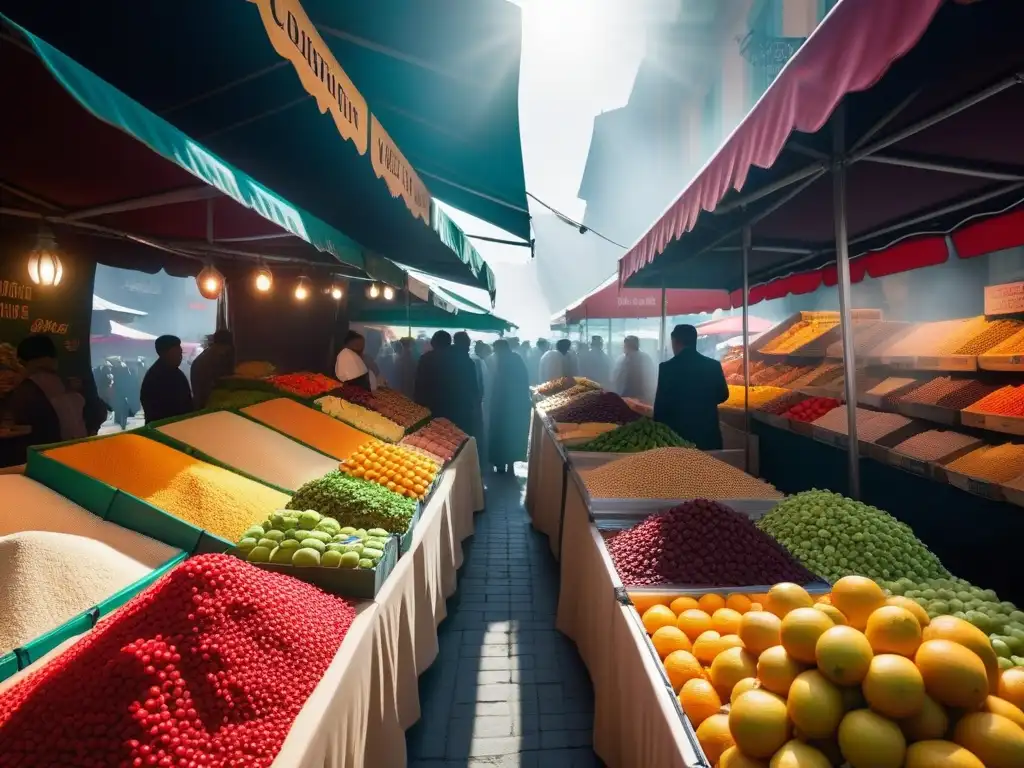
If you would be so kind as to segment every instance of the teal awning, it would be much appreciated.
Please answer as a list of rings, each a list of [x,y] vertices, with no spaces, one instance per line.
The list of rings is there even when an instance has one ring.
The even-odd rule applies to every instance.
[[[132,99],[42,39],[0,14],[0,20],[23,38],[54,80],[83,108],[93,116],[145,145],[153,152],[245,208],[319,250],[332,256],[337,262],[363,270],[377,279],[401,286],[404,276],[399,267],[378,256],[365,253],[361,245],[324,221],[293,204]],[[157,178],[144,178],[151,169],[140,169],[118,152],[128,147],[120,143],[111,148],[110,135],[85,125],[82,132],[75,130],[79,114],[48,98],[45,83],[35,80],[23,61],[12,58],[25,55],[20,50],[8,50],[3,61],[19,71],[19,78],[7,95],[24,104],[7,102],[13,114],[22,114],[24,122],[32,118],[23,114],[43,104],[45,109],[76,123],[59,126],[80,141],[95,136],[105,140],[104,146],[75,145],[72,150],[118,171],[112,177],[139,196],[168,194],[166,171]],[[79,210],[61,211],[60,215],[91,221],[93,217],[82,215],[82,209],[99,209],[112,202],[109,197],[116,182],[95,183],[76,191]],[[183,203],[165,207],[163,219],[178,219],[183,228],[180,233],[164,220],[156,227],[170,239],[188,240],[191,233],[184,231]],[[52,143],[37,135],[36,164],[46,154],[56,163]],[[23,188],[43,185],[34,177],[26,182],[20,178],[4,179]],[[38,189],[36,195],[53,203],[57,193],[52,188]],[[15,87],[32,87],[24,99],[16,95]],[[95,215],[109,226],[115,213]],[[153,229],[124,228],[133,234],[149,234]],[[86,205],[81,204],[86,193],[98,195]],[[21,167],[10,163],[11,174]],[[114,189],[124,199],[132,196]],[[133,211],[130,203],[122,214]],[[51,208],[48,215],[59,216]]]

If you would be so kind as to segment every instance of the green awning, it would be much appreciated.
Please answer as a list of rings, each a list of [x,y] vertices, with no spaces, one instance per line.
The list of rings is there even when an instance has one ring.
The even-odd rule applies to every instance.
[[[0,20],[21,35],[55,79],[80,105],[97,118],[138,140],[151,150],[275,225],[336,258],[339,262],[365,270],[374,278],[400,286],[405,277],[397,266],[378,256],[364,257],[364,250],[358,243],[317,217],[294,205],[100,78],[48,43],[1,14]],[[81,147],[84,152],[94,151],[89,147]],[[118,158],[108,158],[113,165]]]

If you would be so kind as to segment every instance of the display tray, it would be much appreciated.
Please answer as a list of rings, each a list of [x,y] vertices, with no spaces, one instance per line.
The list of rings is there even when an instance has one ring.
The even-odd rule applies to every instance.
[[[980,439],[962,448],[941,457],[936,461],[926,461],[903,454],[894,449],[887,449],[886,463],[890,465],[914,474],[941,482],[946,482],[949,474],[941,465],[947,464],[975,450],[983,443]]]
[[[806,437],[813,437],[815,427],[809,422],[794,420],[790,420],[789,425],[789,430],[794,433]]]
[[[837,432],[818,426],[812,425],[812,431],[811,436],[816,440],[830,446],[841,449],[847,449],[849,445],[849,435]]]
[[[992,481],[964,474],[945,468],[944,472],[948,483],[973,495],[996,501],[1005,501],[1004,487]]]
[[[258,567],[267,571],[290,576],[318,587],[327,592],[344,597],[370,600],[374,599],[395,566],[399,555],[399,538],[393,535],[386,542],[384,555],[375,569],[352,569],[313,567],[298,567],[291,565],[267,563],[252,563]],[[237,549],[232,548],[227,553],[243,559]]]
[[[1002,433],[1020,436],[1024,436],[1024,418],[964,410],[959,415],[964,426],[979,428]]]
[[[960,411],[927,404],[897,401],[895,409],[897,413],[913,418],[920,419],[942,425],[951,426],[958,426],[960,422]]]
[[[794,390],[810,397],[824,397],[844,400],[844,386],[841,381],[837,385],[815,386],[802,386]]]
[[[98,621],[129,601],[185,559],[187,555],[183,551],[140,579],[46,633],[0,657],[0,682],[25,669],[69,639],[92,629]]]
[[[670,509],[692,499],[591,499],[588,504],[592,518],[601,525],[602,529],[625,529],[633,526],[650,515]],[[752,520],[760,519],[780,503],[783,499],[711,499],[714,501],[744,514]]]
[[[1020,507],[1024,507],[1024,487],[1015,487],[1007,485],[1002,485],[1001,489],[1006,501]]]
[[[1001,354],[986,354],[978,357],[978,368],[984,370],[1014,372],[1019,372],[1024,371],[1024,355],[1018,354],[1009,355]]]
[[[751,417],[755,419],[771,426],[777,429],[789,431],[792,421],[780,415],[759,411],[751,411]]]
[[[912,367],[917,370],[944,371],[976,371],[978,367],[976,355],[945,355],[943,356],[917,356],[912,359]]]

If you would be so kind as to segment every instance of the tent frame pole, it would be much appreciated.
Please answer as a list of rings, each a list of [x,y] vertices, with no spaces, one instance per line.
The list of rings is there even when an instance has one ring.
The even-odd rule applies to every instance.
[[[665,361],[666,357],[666,329],[667,307],[667,292],[665,287],[661,287],[660,314],[659,339],[659,363]]]
[[[849,496],[854,499],[860,499],[859,445],[857,431],[857,402],[855,346],[852,319],[850,267],[847,222],[847,159],[845,155],[845,109],[841,106],[832,117],[833,147],[833,202],[841,333],[848,428],[848,464]]]
[[[749,399],[750,375],[749,365],[750,353],[749,324],[749,261],[752,237],[751,228],[748,224],[742,231],[742,272],[743,276],[742,299],[743,369],[744,393],[744,467],[747,472],[751,472],[750,451],[751,436],[750,431],[750,422]]]

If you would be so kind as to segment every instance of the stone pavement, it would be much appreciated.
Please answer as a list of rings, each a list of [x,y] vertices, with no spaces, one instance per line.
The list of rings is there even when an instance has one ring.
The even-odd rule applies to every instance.
[[[589,676],[572,643],[555,629],[559,574],[545,537],[532,529],[521,500],[526,480],[508,475],[486,475],[486,512],[477,515],[475,536],[467,542],[466,560],[460,574],[458,592],[448,601],[448,616],[439,629],[440,656],[420,679],[422,719],[407,732],[410,768],[598,768],[602,764],[592,751],[593,697]]]

